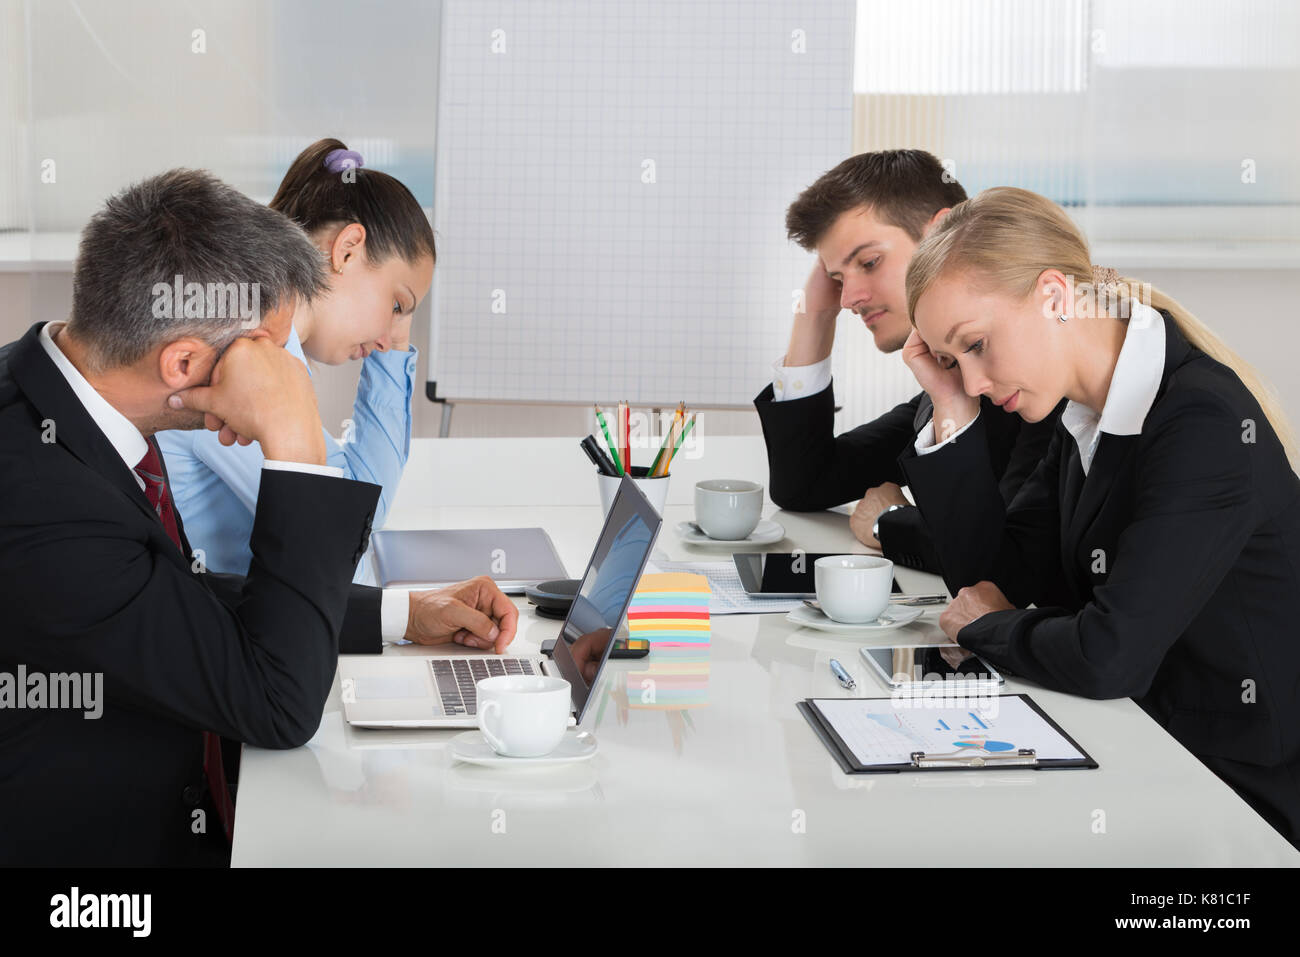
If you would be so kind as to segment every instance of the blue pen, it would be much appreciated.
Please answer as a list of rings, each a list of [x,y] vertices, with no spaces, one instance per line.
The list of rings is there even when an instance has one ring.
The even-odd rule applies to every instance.
[[[832,672],[842,687],[847,690],[853,690],[857,687],[855,682],[837,659],[832,658],[830,661],[830,667]]]

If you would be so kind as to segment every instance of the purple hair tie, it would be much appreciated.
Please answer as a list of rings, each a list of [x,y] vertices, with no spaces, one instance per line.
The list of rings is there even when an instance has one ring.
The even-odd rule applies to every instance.
[[[354,150],[344,149],[336,149],[327,153],[324,162],[326,169],[333,173],[338,173],[350,168],[359,168],[364,166],[362,155]]]

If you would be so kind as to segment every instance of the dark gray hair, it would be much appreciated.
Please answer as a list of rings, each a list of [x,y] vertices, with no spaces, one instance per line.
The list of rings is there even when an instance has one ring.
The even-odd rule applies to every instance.
[[[203,170],[175,169],[136,183],[108,199],[82,231],[73,282],[73,304],[68,330],[87,349],[91,363],[99,370],[135,363],[159,345],[192,335],[220,350],[284,302],[309,301],[327,288],[324,257],[302,230],[283,214],[260,204]]]

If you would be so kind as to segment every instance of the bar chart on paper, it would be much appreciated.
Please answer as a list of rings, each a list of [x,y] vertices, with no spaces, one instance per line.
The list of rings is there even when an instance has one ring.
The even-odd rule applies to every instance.
[[[1066,738],[1027,703],[1017,696],[998,696],[971,706],[969,702],[953,707],[937,707],[933,698],[896,702],[890,699],[821,699],[816,705],[862,765],[907,763],[915,751],[930,755],[962,753],[994,755],[1026,748],[1034,749],[1040,760],[1081,760],[1084,756]]]

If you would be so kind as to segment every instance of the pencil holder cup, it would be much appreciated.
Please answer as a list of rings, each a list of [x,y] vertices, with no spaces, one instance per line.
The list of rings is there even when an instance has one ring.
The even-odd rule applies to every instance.
[[[669,479],[668,475],[656,478],[647,477],[647,466],[632,466],[631,475],[634,482],[647,499],[656,512],[662,515],[666,499]],[[596,472],[603,513],[608,514],[621,480],[620,476],[609,476]]]

